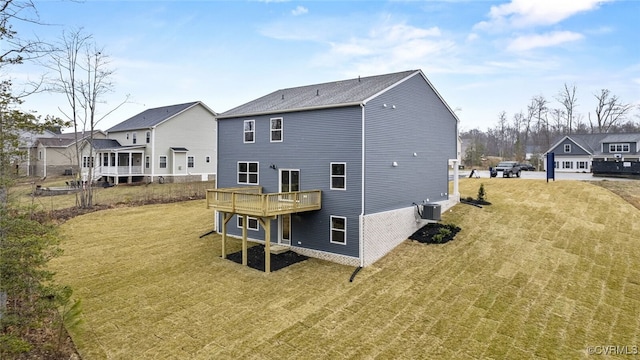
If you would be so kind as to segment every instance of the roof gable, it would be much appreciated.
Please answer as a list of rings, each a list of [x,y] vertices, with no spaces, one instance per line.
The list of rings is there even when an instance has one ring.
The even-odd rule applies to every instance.
[[[364,103],[402,81],[421,72],[419,69],[394,73],[367,77],[361,77],[345,80],[304,86],[278,90],[220,114],[217,119],[245,116],[252,116],[262,114],[298,111],[325,108],[359,105]]]
[[[145,129],[149,129],[154,127],[199,104],[200,104],[215,116],[215,113],[200,101],[186,103],[149,109],[142,112],[108,129],[107,132],[114,132],[134,130]]]

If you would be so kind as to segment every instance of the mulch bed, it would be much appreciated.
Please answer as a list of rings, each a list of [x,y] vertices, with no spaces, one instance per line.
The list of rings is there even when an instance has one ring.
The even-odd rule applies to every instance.
[[[308,259],[308,257],[296,253],[292,251],[288,251],[280,254],[271,254],[271,272],[276,271],[294,264]],[[265,254],[264,245],[255,245],[247,249],[247,263],[250,268],[265,272]],[[227,259],[242,265],[242,251],[241,251],[227,255]]]
[[[454,239],[456,234],[462,229],[454,225],[437,223],[429,223],[418,230],[409,237],[409,239],[417,241],[421,243],[430,244],[443,244],[448,242]]]

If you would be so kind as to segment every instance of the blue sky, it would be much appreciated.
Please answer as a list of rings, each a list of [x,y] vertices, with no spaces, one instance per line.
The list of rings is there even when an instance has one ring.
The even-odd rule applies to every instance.
[[[201,100],[216,112],[222,112],[278,89],[421,68],[460,119],[462,131],[477,128],[484,130],[495,125],[500,111],[506,111],[510,120],[514,113],[525,109],[533,96],[544,95],[553,107],[560,107],[555,98],[565,84],[576,85],[578,92],[578,110],[585,118],[595,107],[594,94],[605,87],[626,103],[640,104],[640,1],[546,0],[479,1],[198,1],[34,1],[40,20],[51,25],[15,24],[15,29],[27,36],[36,35],[44,40],[55,41],[63,31],[82,27],[109,56],[114,70],[115,92],[106,97],[101,109],[105,113],[130,94],[130,101],[97,125],[106,129],[148,108]],[[67,106],[62,96],[41,94],[27,99],[24,108],[63,117],[56,107]],[[15,81],[36,77],[45,70],[26,65],[11,69]]]

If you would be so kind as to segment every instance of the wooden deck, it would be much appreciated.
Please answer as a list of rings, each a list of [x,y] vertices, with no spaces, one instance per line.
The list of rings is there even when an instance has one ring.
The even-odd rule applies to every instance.
[[[267,217],[285,214],[317,210],[321,209],[321,190],[315,190],[294,192],[274,193],[263,194],[261,186],[214,189],[207,190],[207,208],[216,210],[222,212],[239,214],[258,217]]]

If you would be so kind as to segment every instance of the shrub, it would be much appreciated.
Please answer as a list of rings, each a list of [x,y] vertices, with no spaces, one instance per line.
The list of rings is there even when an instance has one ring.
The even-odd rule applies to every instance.
[[[486,193],[484,188],[484,184],[483,186],[482,182],[479,188],[477,196],[477,200],[480,202],[482,202],[486,201]]]

